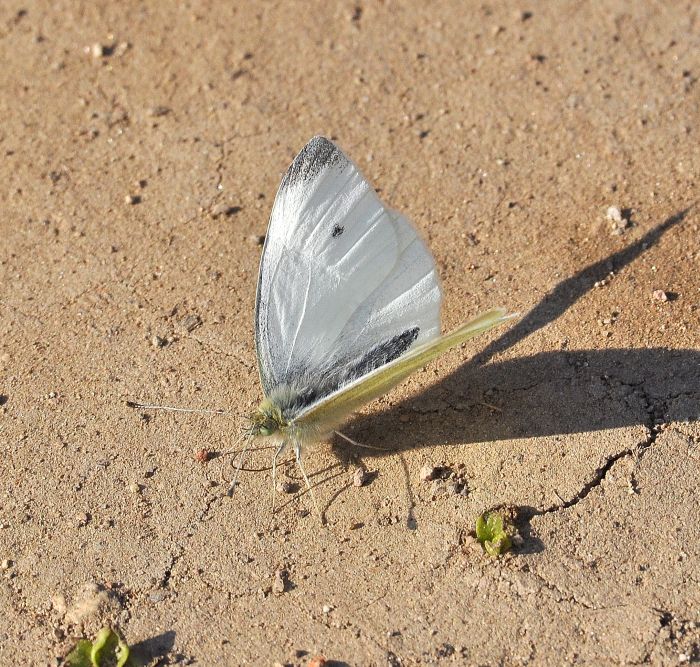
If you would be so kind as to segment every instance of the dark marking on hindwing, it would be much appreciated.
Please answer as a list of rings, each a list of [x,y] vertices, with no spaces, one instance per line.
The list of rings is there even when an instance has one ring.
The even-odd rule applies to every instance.
[[[291,421],[306,408],[325,397],[356,380],[397,359],[408,350],[418,336],[420,329],[415,326],[374,347],[353,364],[339,362],[337,371],[330,373],[323,377],[312,376],[309,372],[302,369],[295,369],[290,377],[290,385],[296,388],[293,390],[280,388],[272,391],[271,397],[280,408],[286,420]]]
[[[288,188],[301,183],[313,180],[325,169],[332,167],[342,168],[349,162],[344,154],[330,141],[323,137],[317,136],[310,140],[297,156],[285,174],[280,185],[280,189]]]
[[[333,228],[332,233],[332,237],[335,238],[341,235],[342,235],[345,230],[344,226],[343,226],[336,224]]]
[[[352,367],[348,375],[353,379],[359,378],[384,365],[400,357],[412,344],[416,339],[419,333],[419,326],[405,331],[389,340],[374,347]]]

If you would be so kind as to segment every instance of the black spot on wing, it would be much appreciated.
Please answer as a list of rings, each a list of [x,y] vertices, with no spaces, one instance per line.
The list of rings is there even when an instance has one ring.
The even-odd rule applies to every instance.
[[[302,183],[314,180],[324,169],[335,167],[342,169],[348,162],[346,156],[330,141],[323,137],[317,136],[310,140],[293,161],[283,178],[280,188],[287,188]]]
[[[332,237],[335,238],[339,236],[343,233],[345,229],[344,226],[343,226],[336,224],[333,229],[332,233]]]

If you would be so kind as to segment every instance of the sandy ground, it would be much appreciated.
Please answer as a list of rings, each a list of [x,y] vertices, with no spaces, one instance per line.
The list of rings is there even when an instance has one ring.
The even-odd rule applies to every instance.
[[[315,653],[346,665],[558,665],[679,664],[700,661],[700,345],[699,209],[700,19],[697,2],[360,2],[356,3],[106,2],[7,0],[0,7],[0,403],[0,665],[57,665],[76,639],[112,623],[149,665],[305,665]],[[328,525],[322,528],[307,495],[279,495],[271,516],[269,471],[243,472],[239,493],[227,498],[230,456],[199,463],[196,451],[224,452],[232,446],[247,414],[260,400],[251,322],[260,250],[253,237],[264,233],[274,193],[288,162],[314,133],[333,137],[355,159],[386,201],[416,222],[436,256],[445,292],[445,329],[495,304],[524,313],[519,322],[449,353],[355,417],[346,431],[387,453],[326,444],[306,457]],[[522,545],[498,562],[484,555],[470,537],[478,513],[502,503],[516,509]],[[234,415],[141,414],[125,406],[127,399],[232,411]],[[452,479],[426,483],[419,478],[425,464],[449,467]],[[376,474],[363,488],[351,484],[358,463]],[[284,592],[272,591],[276,570],[289,573]],[[260,451],[251,465],[266,469],[271,452]],[[608,206],[621,208],[623,223],[606,220]]]

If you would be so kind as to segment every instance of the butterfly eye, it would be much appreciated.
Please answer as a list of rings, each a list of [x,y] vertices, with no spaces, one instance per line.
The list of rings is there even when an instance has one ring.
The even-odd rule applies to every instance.
[[[265,436],[271,435],[278,430],[278,425],[272,418],[268,418],[261,424],[259,429],[260,435]]]

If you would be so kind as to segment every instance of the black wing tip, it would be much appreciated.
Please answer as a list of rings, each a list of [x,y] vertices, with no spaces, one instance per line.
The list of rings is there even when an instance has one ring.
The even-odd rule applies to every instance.
[[[329,139],[322,135],[314,135],[307,143],[303,150],[310,147],[321,147],[333,149],[338,150],[337,146]]]
[[[313,137],[302,149],[291,164],[282,180],[281,187],[286,188],[314,180],[323,170],[334,167],[342,170],[348,162],[348,158],[344,154],[333,142],[322,136],[318,135]]]

